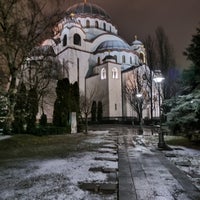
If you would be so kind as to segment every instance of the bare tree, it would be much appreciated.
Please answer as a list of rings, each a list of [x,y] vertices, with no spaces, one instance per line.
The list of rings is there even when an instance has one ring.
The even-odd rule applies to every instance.
[[[151,114],[151,119],[153,119],[153,88],[152,82],[153,78],[153,72],[158,64],[158,60],[156,54],[156,42],[154,38],[150,35],[148,35],[144,40],[144,44],[146,51],[147,63],[145,64],[149,67],[150,73],[149,71],[149,76],[147,76],[148,85],[150,90],[150,94]]]
[[[94,100],[95,94],[95,92],[94,91],[90,91],[92,92],[88,95],[90,96],[86,96],[86,95],[82,93],[80,96],[80,108],[81,116],[84,116],[85,122],[85,133],[88,133],[88,118],[90,114],[93,100]]]
[[[63,67],[59,60],[52,56],[48,55],[49,56],[43,56],[42,60],[40,56],[39,60],[34,57],[32,60],[28,58],[26,65],[22,68],[21,77],[21,81],[23,81],[27,87],[27,89],[36,88],[38,96],[38,104],[39,104],[43,114],[44,112],[44,104],[46,104],[51,103],[46,101],[46,99],[47,95],[50,100],[53,96],[55,88],[52,88],[52,83],[62,78],[62,69]]]
[[[4,95],[6,91],[8,80],[9,82],[9,77],[7,72],[5,72],[5,69],[1,68],[0,69],[0,95]]]
[[[170,43],[168,38],[163,28],[159,26],[156,30],[155,32],[156,36],[157,46],[158,64],[160,66],[158,66],[164,75],[167,75],[168,69],[174,67],[175,65],[174,51],[171,44]]]
[[[104,100],[105,94],[101,91],[99,90],[97,86],[95,86],[89,90],[88,89],[86,93],[81,93],[80,96],[80,111],[81,117],[84,117],[85,123],[85,133],[89,132],[88,131],[88,119],[91,113],[91,109],[92,107],[93,101],[98,101],[100,100],[105,103]]]
[[[59,14],[58,10],[51,14],[51,15],[44,10],[46,5],[44,2],[40,3],[36,0],[1,0],[0,3],[0,53],[1,67],[7,69],[10,79],[9,87],[7,93],[8,100],[9,104],[9,108],[7,125],[10,130],[12,121],[14,120],[14,114],[13,116],[15,101],[15,96],[17,89],[17,80],[18,74],[22,65],[27,57],[32,48],[39,44],[46,36],[47,32],[46,32],[53,23],[58,20]]]
[[[150,69],[150,70],[154,70],[158,64],[158,60],[156,59],[158,59],[156,53],[157,55],[156,50],[156,43],[155,38],[150,35],[146,35],[148,36],[144,39],[144,44],[146,52],[147,63],[146,63]]]
[[[165,78],[164,87],[164,99],[168,99],[175,95],[176,91],[177,90],[173,88],[176,86],[172,87],[174,85],[175,85],[176,78],[173,77],[171,71],[175,68],[175,64],[174,51],[164,30],[162,27],[158,27],[155,32],[156,36],[157,47],[156,45],[157,50],[158,60],[158,64],[157,69],[160,69]]]
[[[144,43],[146,49],[147,57],[147,64],[149,67],[151,71],[157,70],[161,70],[162,73],[165,78],[165,80],[163,90],[164,98],[169,98],[173,96],[177,93],[178,89],[177,85],[178,71],[175,67],[175,61],[173,48],[169,41],[169,40],[163,28],[159,26],[155,31],[155,36],[153,37],[149,35],[145,38]],[[150,84],[152,84],[152,77],[153,73],[152,71],[150,78],[149,85],[151,90],[151,95],[152,97],[152,87]],[[151,97],[151,115],[152,117],[153,111],[153,102]]]
[[[128,102],[132,108],[137,114],[137,116],[139,120],[140,125],[142,125],[143,121],[143,111],[146,107],[150,99],[150,95],[147,83],[147,78],[145,78],[149,75],[145,74],[141,74],[139,71],[139,69],[134,69],[133,73],[129,75],[129,76],[123,88],[123,93]]]

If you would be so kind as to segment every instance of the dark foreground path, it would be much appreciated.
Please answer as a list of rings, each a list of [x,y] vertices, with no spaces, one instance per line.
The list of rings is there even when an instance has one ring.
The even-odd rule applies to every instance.
[[[119,180],[119,200],[200,200],[200,193],[198,189],[194,186],[192,184],[188,177],[181,171],[167,160],[163,155],[163,154],[156,150],[151,150],[143,146],[133,144],[132,136],[124,134],[125,130],[121,129],[122,134],[119,131],[119,140],[118,138],[119,146],[118,152],[119,158],[119,172],[118,176]]]

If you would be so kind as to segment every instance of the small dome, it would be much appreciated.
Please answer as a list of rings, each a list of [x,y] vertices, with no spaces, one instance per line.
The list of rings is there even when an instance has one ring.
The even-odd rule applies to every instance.
[[[142,46],[144,44],[139,40],[137,39],[137,35],[135,35],[135,39],[132,43],[132,46]]]
[[[69,15],[70,17],[71,13],[72,13],[76,15],[81,15],[85,16],[84,15],[88,16],[89,15],[93,17],[98,17],[98,16],[104,19],[110,20],[110,16],[106,13],[106,11],[97,5],[89,3],[79,3],[77,4],[76,4],[67,9],[66,13],[68,17]]]
[[[143,43],[142,42],[138,40],[134,40],[132,43],[132,45],[143,45]]]
[[[96,53],[101,52],[108,50],[112,50],[112,51],[114,50],[119,51],[124,50],[128,51],[130,50],[130,46],[126,43],[124,41],[118,40],[110,40],[102,42],[98,47],[97,46]]]

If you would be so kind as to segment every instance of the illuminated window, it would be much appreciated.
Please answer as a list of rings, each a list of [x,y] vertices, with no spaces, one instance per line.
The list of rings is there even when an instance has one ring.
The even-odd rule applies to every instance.
[[[143,53],[140,53],[140,61],[143,62],[144,62],[144,57]]]
[[[106,79],[106,69],[104,68],[102,68],[101,73],[101,79]]]
[[[86,22],[86,27],[89,28],[90,26],[90,21],[88,19]]]
[[[112,71],[112,77],[113,79],[117,79],[118,77],[118,72],[117,68],[113,68]]]
[[[95,21],[95,27],[98,28],[99,28],[99,24],[98,21]]]
[[[63,40],[63,46],[66,46],[67,44],[67,35],[64,35]]]
[[[81,43],[81,39],[80,35],[76,33],[75,35],[74,33],[74,43],[75,45],[79,45],[80,47]]]

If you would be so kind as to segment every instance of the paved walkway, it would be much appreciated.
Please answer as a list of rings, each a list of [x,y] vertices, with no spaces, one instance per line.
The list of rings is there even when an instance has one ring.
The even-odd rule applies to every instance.
[[[119,180],[119,200],[200,200],[200,193],[198,189],[194,187],[188,177],[181,171],[167,160],[163,155],[163,154],[156,150],[152,151],[149,149],[142,146],[134,146],[131,138],[125,135],[120,137],[119,138],[119,147],[118,151],[119,155],[119,172],[118,176]]]

